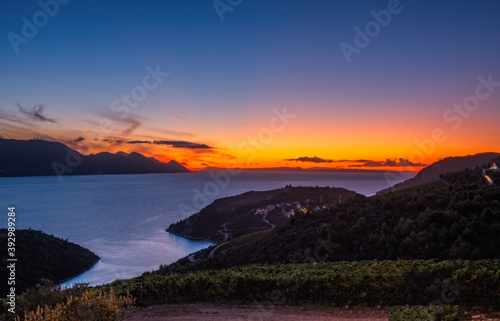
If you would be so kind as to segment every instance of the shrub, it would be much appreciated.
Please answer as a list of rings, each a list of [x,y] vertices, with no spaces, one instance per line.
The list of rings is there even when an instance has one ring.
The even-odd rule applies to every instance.
[[[411,321],[415,320],[424,321],[458,321],[460,318],[460,310],[458,305],[450,306],[451,305],[443,306],[439,305],[417,306],[407,306],[393,306],[390,310],[389,317],[391,321]]]
[[[92,321],[96,320],[105,321],[113,321],[120,317],[120,310],[133,305],[135,301],[129,293],[122,296],[117,296],[112,288],[108,291],[88,287],[84,284],[78,284],[71,288],[62,290],[60,286],[56,286],[45,281],[45,284],[34,289],[28,291],[18,298],[20,303],[19,308],[19,313],[14,320],[19,321],[23,320],[28,321]]]

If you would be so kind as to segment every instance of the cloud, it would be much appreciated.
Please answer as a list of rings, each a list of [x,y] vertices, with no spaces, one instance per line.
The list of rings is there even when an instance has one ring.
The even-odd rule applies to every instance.
[[[125,136],[127,136],[131,134],[138,128],[141,126],[141,122],[138,121],[138,120],[132,118],[128,119],[122,120],[123,122],[131,124],[130,125],[130,126],[124,130],[121,134]]]
[[[210,145],[183,141],[177,141],[163,140],[147,141],[143,141],[137,140],[135,141],[129,141],[126,143],[131,144],[151,144],[164,145],[168,145],[175,148],[200,149],[213,149],[213,147],[209,146]]]
[[[397,159],[388,159],[384,161],[380,161],[361,159],[354,160],[342,159],[338,160],[324,159],[315,156],[313,157],[302,157],[291,159],[284,159],[284,161],[301,162],[324,163],[359,163],[349,165],[349,167],[410,167],[414,166],[418,167],[422,166],[426,166],[426,164],[410,162],[409,160],[401,158]]]
[[[205,163],[201,163],[201,166],[209,166],[209,165]]]
[[[89,113],[93,113],[100,117],[99,121],[88,120],[86,121],[97,126],[101,128],[103,132],[110,134],[117,135],[127,136],[131,135],[134,131],[141,127],[145,120],[144,118],[135,114],[129,113],[125,117],[121,114],[114,113],[106,110],[110,108],[108,106],[102,106],[105,111],[99,110],[93,111],[92,109]]]
[[[73,141],[75,142],[80,142],[84,140],[85,140],[85,138],[81,136],[79,137],[78,138]]]
[[[208,144],[203,144],[195,143],[184,141],[168,141],[162,140],[164,141],[154,141],[154,144],[167,145],[169,145],[175,148],[180,148],[199,149],[212,149],[213,147],[206,145]]]
[[[131,144],[151,144],[151,142],[150,141],[146,141],[137,140],[133,141],[129,141],[126,143]]]
[[[335,161],[331,160],[323,159],[315,156],[313,157],[301,157],[294,159],[285,159],[285,161],[289,161],[304,162],[323,163],[331,163]]]
[[[0,120],[3,120],[18,123],[26,124],[26,123],[22,121],[17,117],[11,113],[7,113],[4,111],[0,110]]]
[[[174,136],[187,137],[195,137],[195,135],[191,133],[186,132],[182,132],[170,130],[153,128],[149,128],[163,134],[162,136],[166,136],[170,137]]]
[[[28,110],[24,108],[18,103],[17,105],[20,111],[25,114],[31,117],[32,119],[42,121],[46,121],[54,123],[58,122],[55,119],[49,118],[43,115],[43,110],[44,112],[45,106],[42,104],[38,104],[34,106],[33,106],[32,110]]]
[[[410,162],[409,160],[401,158],[397,159],[388,159],[385,161],[379,161],[367,160],[365,161],[361,164],[349,165],[349,167],[398,167],[415,166],[419,167],[422,166],[426,166],[426,164]]]

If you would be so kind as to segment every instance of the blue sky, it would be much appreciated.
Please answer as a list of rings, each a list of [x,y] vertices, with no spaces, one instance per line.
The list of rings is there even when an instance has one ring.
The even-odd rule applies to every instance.
[[[500,3],[496,1],[400,1],[400,10],[360,54],[353,54],[351,64],[347,62],[339,46],[343,42],[353,44],[355,26],[362,28],[373,19],[369,11],[385,10],[391,1],[368,1],[244,0],[225,14],[222,22],[211,0],[135,1],[72,1],[59,5],[59,12],[49,20],[27,44],[20,44],[16,55],[8,37],[9,32],[22,35],[23,17],[31,18],[42,9],[37,1],[5,0],[0,15],[0,30],[3,37],[0,43],[0,112],[20,118],[17,102],[29,109],[36,104],[45,104],[44,115],[58,122],[18,128],[20,124],[0,129],[1,137],[22,138],[41,136],[66,142],[96,130],[92,127],[100,117],[109,116],[109,107],[112,101],[139,84],[146,73],[145,67],[158,65],[170,75],[132,113],[141,126],[128,137],[113,136],[124,140],[147,137],[190,140],[217,147],[222,154],[234,155],[238,142],[260,128],[269,116],[272,108],[291,107],[306,125],[299,127],[311,140],[329,135],[339,137],[339,132],[330,131],[329,126],[338,128],[357,117],[364,130],[377,130],[372,120],[390,119],[392,123],[406,122],[409,129],[408,146],[416,136],[425,136],[429,128],[442,123],[441,115],[446,108],[470,94],[476,85],[478,76],[493,74],[495,79],[500,79],[500,43],[495,35],[500,29]],[[283,158],[311,156],[315,151],[328,158],[361,155],[364,147],[353,141],[357,152],[326,144],[324,150],[308,149],[307,140],[297,141],[293,133],[284,134],[271,154],[286,153]],[[453,135],[455,144],[477,129],[479,120],[499,117],[499,93],[482,105],[469,125]],[[389,157],[405,156],[406,148],[397,149],[401,142],[396,141],[391,146],[395,151]],[[495,127],[487,127],[483,140],[498,132]],[[346,137],[352,137],[357,130],[351,126],[343,131]],[[298,142],[297,151],[292,150],[290,141]],[[311,130],[310,123],[317,123],[317,131]],[[383,138],[375,135],[372,145]],[[186,150],[185,160],[194,157]]]

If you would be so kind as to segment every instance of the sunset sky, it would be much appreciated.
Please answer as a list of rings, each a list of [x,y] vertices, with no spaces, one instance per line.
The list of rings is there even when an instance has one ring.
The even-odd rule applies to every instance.
[[[64,143],[85,154],[101,152],[136,151],[163,161],[174,159],[191,169],[199,169],[208,166],[274,167],[281,166],[416,169],[444,157],[500,150],[500,42],[497,35],[500,29],[500,1],[404,0],[399,1],[261,0],[72,1],[54,0],[28,1],[4,0],[0,13],[0,137],[19,139],[40,138]]]

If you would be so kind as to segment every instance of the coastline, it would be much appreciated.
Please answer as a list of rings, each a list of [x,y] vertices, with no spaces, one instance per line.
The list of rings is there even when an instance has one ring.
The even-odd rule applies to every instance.
[[[216,245],[220,243],[215,243],[212,241],[208,239],[200,237],[194,237],[180,233],[170,231],[167,227],[166,232],[176,236],[185,238],[189,240],[196,241],[202,241],[206,242],[211,243],[214,245]]]
[[[86,268],[78,273],[71,276],[56,283],[59,285],[61,285],[66,282],[72,279],[77,277],[93,268],[101,259],[102,258],[98,257],[99,258]]]

